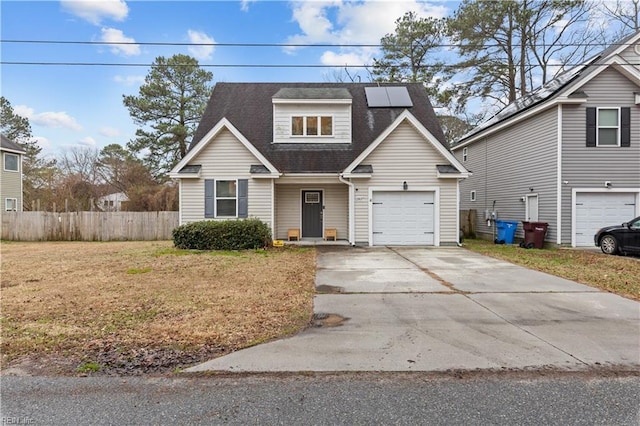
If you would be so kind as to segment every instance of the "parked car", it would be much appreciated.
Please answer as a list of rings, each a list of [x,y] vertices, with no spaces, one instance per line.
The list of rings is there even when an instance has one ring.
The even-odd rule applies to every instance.
[[[603,253],[608,254],[619,254],[636,253],[640,254],[640,216],[630,221],[618,225],[605,227],[598,230],[594,236],[595,245],[600,247]]]

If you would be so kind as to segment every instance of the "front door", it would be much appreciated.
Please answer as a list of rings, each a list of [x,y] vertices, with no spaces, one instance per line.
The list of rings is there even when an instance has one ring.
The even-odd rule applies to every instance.
[[[321,238],[323,235],[322,228],[323,230],[323,193],[319,190],[302,190],[302,237],[311,238]]]

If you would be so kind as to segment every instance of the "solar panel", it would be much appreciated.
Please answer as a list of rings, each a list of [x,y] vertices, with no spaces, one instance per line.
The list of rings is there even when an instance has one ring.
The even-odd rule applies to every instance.
[[[412,107],[413,105],[410,96],[406,87],[398,86],[394,86],[392,87],[365,87],[365,92],[368,106],[372,108],[377,107]]]
[[[367,100],[368,107],[389,107],[390,105],[389,99],[386,91],[384,87],[365,87],[365,92]]]
[[[406,87],[386,87],[387,93],[391,107],[412,107],[413,105],[407,89]]]

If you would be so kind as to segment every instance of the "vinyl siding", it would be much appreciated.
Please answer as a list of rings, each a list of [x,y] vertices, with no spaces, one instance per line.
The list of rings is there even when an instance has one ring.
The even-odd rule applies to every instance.
[[[0,158],[0,210],[4,213],[6,206],[6,198],[17,198],[17,203],[18,211],[22,211],[22,188],[21,179],[22,157],[18,154],[18,171],[4,171],[4,151],[2,151]]]
[[[563,105],[562,180],[569,183],[562,186],[562,224],[563,228],[562,239],[563,244],[571,243],[572,193],[572,189],[583,188],[604,188],[604,181],[611,181],[616,190],[627,188],[636,192],[640,191],[640,105],[634,105],[634,92],[640,92],[640,87],[634,84],[614,69],[609,68],[587,83],[582,89],[588,96],[588,101],[581,105]],[[586,107],[631,107],[631,147],[586,147]]]
[[[557,108],[551,108],[537,115],[475,142],[468,146],[468,160],[462,164],[474,175],[460,182],[461,209],[477,209],[476,231],[491,237],[494,231],[492,227],[488,227],[484,218],[484,211],[493,209],[494,200],[499,219],[520,221],[525,220],[526,204],[519,199],[527,194],[538,194],[539,209],[538,220],[549,223],[546,241],[555,241],[557,229],[555,222],[557,201],[556,195],[557,171]],[[471,202],[468,197],[471,190],[476,190],[477,202]],[[462,148],[455,150],[456,159],[462,160]],[[522,225],[518,225],[516,236],[523,237]]]
[[[274,143],[351,143],[351,105],[333,104],[317,104],[313,105],[305,104],[276,104],[274,107]],[[333,116],[334,137],[291,137],[291,116]]]
[[[323,190],[323,202],[325,207],[323,219],[324,224],[324,228],[337,228],[338,239],[348,239],[348,187],[343,184],[276,184],[276,239],[286,239],[288,229],[293,228],[302,229],[301,206],[301,194],[302,190]]]
[[[181,213],[181,223],[204,220],[204,179],[248,179],[248,216],[258,218],[272,227],[271,218],[271,179],[253,179],[249,173],[250,165],[255,164],[260,164],[259,160],[227,130],[223,130],[189,163],[202,166],[200,178],[196,179],[185,178],[181,180],[180,191]]]
[[[410,191],[425,188],[439,188],[439,211],[435,211],[439,218],[440,227],[435,231],[439,233],[440,244],[456,244],[458,224],[457,217],[457,179],[438,179],[436,165],[449,163],[413,126],[411,126],[407,121],[399,125],[361,164],[373,165],[373,176],[369,179],[353,179],[356,188],[355,215],[355,240],[359,243],[369,243],[369,188],[380,188],[401,189],[405,180]]]

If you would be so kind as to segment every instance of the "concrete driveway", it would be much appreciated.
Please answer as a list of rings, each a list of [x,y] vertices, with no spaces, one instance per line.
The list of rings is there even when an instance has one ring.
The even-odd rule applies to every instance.
[[[452,369],[507,369],[554,368],[580,370],[591,367],[615,366],[640,370],[640,304],[590,287],[470,252],[462,248],[372,248],[320,247],[318,256],[317,287],[322,293],[315,296],[316,325],[295,336],[245,349],[191,368],[186,371],[283,372],[316,371],[442,371]]]

